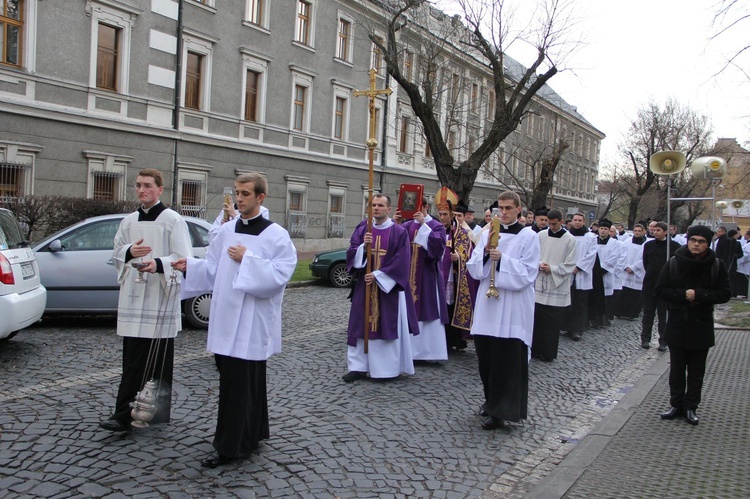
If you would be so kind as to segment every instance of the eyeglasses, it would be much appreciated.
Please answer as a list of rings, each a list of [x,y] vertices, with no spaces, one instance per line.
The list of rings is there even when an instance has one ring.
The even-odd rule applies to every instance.
[[[702,245],[706,244],[705,245],[709,244],[707,240],[702,238],[700,239],[693,237],[691,237],[688,241],[689,243]]]

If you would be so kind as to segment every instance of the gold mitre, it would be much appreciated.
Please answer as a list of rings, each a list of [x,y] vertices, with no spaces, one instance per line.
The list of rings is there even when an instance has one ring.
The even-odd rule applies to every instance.
[[[445,186],[438,190],[435,199],[435,204],[438,210],[449,210],[452,212],[454,208],[458,202],[458,198],[456,193],[452,190]]]

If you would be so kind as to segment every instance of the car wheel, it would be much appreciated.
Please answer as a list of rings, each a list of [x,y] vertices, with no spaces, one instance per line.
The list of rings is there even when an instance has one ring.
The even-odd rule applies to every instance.
[[[347,270],[345,263],[337,263],[330,268],[329,274],[329,278],[330,282],[335,286],[333,287],[344,288],[350,286],[352,280],[352,276]]]
[[[0,342],[5,342],[11,339],[16,336],[19,331],[12,331],[7,337],[0,339]]]
[[[212,294],[204,294],[199,296],[185,300],[184,305],[184,311],[186,320],[191,327],[199,329],[208,329],[209,316]]]

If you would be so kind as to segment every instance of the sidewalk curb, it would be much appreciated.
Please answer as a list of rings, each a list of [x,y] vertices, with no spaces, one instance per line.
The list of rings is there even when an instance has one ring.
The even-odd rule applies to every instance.
[[[550,474],[537,484],[535,488],[523,497],[527,499],[561,499],[599,455],[610,441],[622,428],[629,419],[638,409],[640,405],[669,367],[669,357],[668,353],[659,357],[629,391],[607,415],[596,425]]]
[[[310,286],[317,281],[314,279],[312,280],[299,281],[293,282],[289,282],[286,287],[287,288],[295,288],[306,287]]]

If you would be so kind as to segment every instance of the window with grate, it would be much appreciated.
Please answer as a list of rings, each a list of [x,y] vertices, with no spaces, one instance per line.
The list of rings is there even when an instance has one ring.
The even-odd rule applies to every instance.
[[[120,175],[106,172],[93,172],[93,191],[92,198],[98,200],[112,201],[117,199],[117,194],[119,190],[119,183]]]
[[[26,194],[23,190],[26,172],[28,165],[10,163],[0,163],[0,201],[20,197]]]

